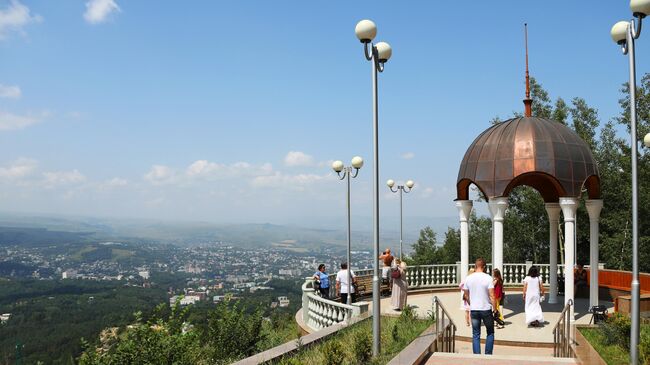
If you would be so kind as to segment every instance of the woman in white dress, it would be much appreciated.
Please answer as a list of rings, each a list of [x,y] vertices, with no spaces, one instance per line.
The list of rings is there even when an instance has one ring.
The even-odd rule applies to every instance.
[[[526,324],[535,327],[539,326],[540,324],[544,322],[543,315],[540,303],[544,295],[544,290],[542,281],[540,277],[536,266],[532,266],[529,270],[527,275],[523,282],[523,298],[525,305],[525,312]]]

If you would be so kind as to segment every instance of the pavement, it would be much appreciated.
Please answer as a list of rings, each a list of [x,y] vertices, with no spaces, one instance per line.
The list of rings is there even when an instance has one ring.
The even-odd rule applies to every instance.
[[[508,345],[502,349],[512,354],[530,354],[532,347],[551,347],[554,341],[553,328],[558,320],[564,307],[564,298],[559,295],[557,304],[541,303],[545,321],[540,327],[531,327],[526,325],[523,299],[520,291],[506,291],[506,303],[503,307],[503,313],[506,324],[505,329],[495,329],[495,340],[497,345]],[[434,294],[430,293],[420,294],[414,293],[408,296],[407,304],[415,307],[418,316],[423,317],[428,316],[432,308],[432,297],[437,295],[457,327],[457,344],[462,344],[463,339],[468,341],[472,338],[471,327],[465,324],[464,310],[460,308],[460,292],[439,292]],[[588,298],[575,298],[575,324],[588,324],[592,314],[588,313],[589,303]],[[388,315],[398,315],[401,313],[391,308],[389,297],[381,299],[381,313]],[[613,312],[613,302],[600,301],[608,308],[609,312]],[[482,328],[481,338],[485,339],[485,327]],[[372,313],[372,302],[368,310]],[[469,351],[471,354],[471,343],[469,343]],[[513,346],[519,350],[509,349]]]

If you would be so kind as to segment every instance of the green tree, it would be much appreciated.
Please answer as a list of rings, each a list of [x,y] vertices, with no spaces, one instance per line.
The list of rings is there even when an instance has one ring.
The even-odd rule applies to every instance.
[[[412,246],[414,251],[410,260],[410,264],[417,265],[429,265],[439,263],[441,260],[441,255],[440,250],[437,245],[436,233],[428,226],[420,230],[420,234],[418,239]]]

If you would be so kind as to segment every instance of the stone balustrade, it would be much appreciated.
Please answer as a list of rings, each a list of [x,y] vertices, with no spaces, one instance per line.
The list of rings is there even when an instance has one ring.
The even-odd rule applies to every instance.
[[[303,293],[302,316],[304,324],[314,331],[329,327],[334,324],[346,322],[355,317],[361,316],[368,312],[368,302],[359,302],[348,305],[336,301],[335,284],[337,274],[329,274],[330,284],[329,298],[324,298],[317,294],[314,288],[314,278],[307,278],[302,288]],[[408,266],[406,276],[410,290],[421,289],[448,288],[458,287],[460,279],[460,262],[453,264],[418,265]],[[534,264],[530,261],[523,263],[503,263],[502,274],[505,286],[521,285],[528,272],[529,268]],[[550,273],[550,264],[537,264],[540,275],[546,287],[549,285]],[[373,275],[373,269],[352,269],[357,277],[367,277]],[[365,292],[366,295],[373,292],[370,286]],[[561,275],[562,266],[558,265],[558,275]],[[487,266],[490,271],[493,264],[488,263]]]
[[[313,331],[317,331],[339,323],[349,322],[352,318],[361,317],[367,314],[369,303],[365,302],[357,302],[350,305],[345,304],[326,298],[321,297],[315,293],[313,278],[307,278],[302,287],[303,296],[302,299],[302,307],[303,323]]]

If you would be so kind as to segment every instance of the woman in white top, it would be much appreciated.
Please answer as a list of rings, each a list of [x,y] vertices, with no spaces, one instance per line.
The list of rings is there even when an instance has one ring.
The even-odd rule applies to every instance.
[[[539,324],[544,322],[543,315],[540,303],[541,299],[544,295],[544,290],[542,281],[539,275],[538,270],[536,266],[532,266],[528,272],[528,276],[524,279],[523,296],[525,307],[525,312],[526,324],[535,327],[541,325]]]

